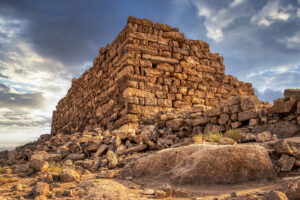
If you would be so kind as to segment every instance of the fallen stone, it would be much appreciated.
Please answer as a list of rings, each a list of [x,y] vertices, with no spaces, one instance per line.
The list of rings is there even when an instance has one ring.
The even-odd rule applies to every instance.
[[[300,89],[285,89],[284,94],[284,95],[286,98],[295,99],[300,99]]]
[[[217,132],[221,132],[226,130],[226,127],[221,125],[207,124],[205,127],[204,132],[205,134],[210,132],[214,133]]]
[[[264,195],[265,200],[288,200],[287,196],[282,192],[278,191],[269,191],[271,192],[266,192]]]
[[[282,139],[278,140],[278,141],[274,143],[275,152],[280,155],[283,154],[292,155],[293,153],[292,149],[291,149],[286,141]]]
[[[181,127],[186,124],[184,120],[180,118],[175,119],[171,120],[170,120],[166,122],[166,124],[167,126],[172,128],[172,130],[180,130]]]
[[[108,161],[108,168],[112,169],[116,167],[117,167],[118,163],[118,158],[116,154],[111,151],[108,151],[106,155],[106,157]]]
[[[271,141],[272,139],[272,134],[270,132],[266,131],[265,132],[259,133],[257,134],[255,140],[258,142],[262,142]]]
[[[255,135],[251,133],[242,133],[242,137],[241,140],[243,143],[247,142],[251,142],[256,140],[256,135]]]
[[[164,32],[163,35],[163,37],[173,39],[171,40],[179,41],[183,41],[185,38],[183,33],[175,32]]]
[[[282,189],[283,193],[285,193],[288,198],[291,199],[296,199],[300,197],[300,179],[294,179],[296,180],[291,180],[287,181],[282,184]]]
[[[276,134],[278,137],[279,138],[286,138],[291,137],[295,135],[300,132],[300,126],[291,122],[280,122],[273,124],[269,124],[259,125],[252,128],[252,132],[256,133],[260,133],[266,131],[268,131],[272,133],[272,134]]]
[[[278,164],[279,162],[279,164],[281,167],[281,171],[291,171],[292,167],[293,167],[295,162],[295,158],[287,155],[285,154],[283,154],[280,158]]]
[[[59,176],[60,176],[60,180],[64,182],[69,182],[76,181],[80,179],[80,175],[74,170],[69,168],[64,169],[62,172],[61,172]]]
[[[233,145],[237,143],[233,140],[234,139],[229,138],[220,138],[219,140],[219,144],[224,145]]]
[[[154,195],[155,194],[155,190],[151,189],[145,189],[143,192],[144,195]]]
[[[272,114],[279,113],[288,113],[295,112],[296,106],[296,100],[287,100],[289,101],[280,102],[275,104],[275,105],[268,109],[268,113]]]
[[[256,118],[257,116],[257,110],[253,109],[249,110],[238,113],[238,120],[240,121],[244,121]]]
[[[251,96],[247,97],[243,97],[241,100],[241,109],[244,111],[256,108],[256,105],[259,104],[259,101],[256,96]]]
[[[47,171],[48,167],[49,167],[49,163],[46,161],[39,159],[32,159],[31,161],[30,159],[29,166],[33,169],[39,171]]]
[[[68,155],[65,159],[66,160],[73,160],[71,161],[81,160],[85,159],[85,154],[72,154]]]
[[[268,178],[273,178],[277,176],[267,152],[264,148],[254,145],[240,145],[228,146],[212,145],[195,144],[187,146],[170,149],[162,150],[146,157],[140,158],[133,162],[128,164],[120,172],[126,176],[141,177],[161,177],[169,178],[178,183],[202,184],[235,183]],[[188,161],[193,160],[193,162]]]
[[[48,184],[44,182],[37,182],[37,183],[34,190],[34,195],[37,196],[41,196],[39,195],[46,196],[48,194],[50,189]]]
[[[94,158],[96,158],[102,155],[104,152],[108,147],[108,145],[104,144],[102,144],[98,149],[94,155]]]
[[[139,144],[141,145],[134,146],[130,148],[129,148],[124,152],[127,154],[131,154],[132,153],[141,151],[146,149],[148,146],[147,144]]]

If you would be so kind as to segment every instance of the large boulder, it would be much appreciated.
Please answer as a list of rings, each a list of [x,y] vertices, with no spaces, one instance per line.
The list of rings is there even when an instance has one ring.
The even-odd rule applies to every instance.
[[[178,183],[201,184],[237,183],[260,179],[277,177],[277,175],[273,168],[272,163],[266,150],[260,146],[254,145],[223,145],[201,144],[194,144],[188,146],[162,150],[148,156],[139,159],[134,162],[128,164],[123,168],[121,173],[125,176],[142,177],[152,177],[169,178]]]

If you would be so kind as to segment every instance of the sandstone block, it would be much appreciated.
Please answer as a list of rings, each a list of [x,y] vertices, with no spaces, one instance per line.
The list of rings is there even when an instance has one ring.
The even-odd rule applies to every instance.
[[[220,138],[219,140],[219,144],[224,145],[232,145],[237,144],[233,139],[229,138]]]
[[[204,133],[206,134],[210,132],[214,133],[217,132],[222,132],[226,130],[226,127],[221,125],[208,124],[205,126]]]
[[[161,63],[159,62],[163,63],[178,64],[179,62],[179,60],[172,58],[161,57],[159,56],[155,56],[147,54],[143,54],[142,57],[145,59],[150,60],[155,63]]]
[[[123,98],[132,97],[136,96],[137,97],[149,98],[153,98],[156,96],[153,93],[138,89],[134,88],[126,88],[123,93]]]
[[[238,116],[238,120],[240,121],[244,121],[256,118],[258,114],[257,115],[257,110],[253,109],[245,111],[239,113]]]
[[[250,97],[245,97],[241,99],[241,109],[244,111],[251,109],[257,108],[256,107],[258,103],[259,105],[259,99],[258,101],[257,97],[253,96],[248,96]]]
[[[34,190],[34,195],[37,196],[41,196],[39,195],[46,196],[48,194],[50,189],[48,184],[44,182],[37,182],[37,183]]]
[[[166,122],[167,127],[171,127],[173,131],[174,130],[180,130],[180,128],[186,124],[185,120],[181,118],[175,118],[177,119],[170,120]]]
[[[295,99],[300,99],[300,89],[287,89],[284,91],[284,95],[286,98]]]
[[[295,199],[299,198],[300,194],[300,179],[297,179],[293,180],[285,181],[282,185],[282,189],[283,193],[285,193],[288,198],[291,199]]]
[[[159,71],[160,70],[166,71],[171,73],[174,72],[174,66],[171,65],[167,63],[158,63],[156,67]]]
[[[68,182],[77,181],[80,179],[80,175],[74,170],[69,168],[65,168],[67,169],[62,169],[64,170],[60,173],[59,177],[60,175],[60,180],[64,182]]]
[[[166,99],[158,99],[157,104],[159,106],[163,107],[167,107],[172,108],[172,100]]]
[[[36,155],[33,155],[29,163],[29,166],[35,170],[40,171],[46,171],[48,169],[49,165],[50,164],[48,162],[43,159],[47,159],[39,155],[35,154]]]
[[[264,194],[264,196],[265,200],[288,200],[287,196],[282,192],[278,191],[271,191]]]
[[[108,168],[112,169],[116,167],[117,167],[118,163],[118,158],[116,154],[109,150],[106,155],[106,157],[108,161]]]
[[[164,32],[163,35],[164,38],[168,38],[172,40],[179,41],[183,41],[185,38],[183,33],[175,32]]]
[[[148,147],[146,144],[142,144],[128,148],[125,152],[126,154],[130,154],[136,152],[138,152],[144,150]]]
[[[231,112],[232,113],[236,113],[241,112],[241,110],[240,105],[231,105],[233,106],[229,106],[229,108]]]
[[[290,100],[282,102],[277,103],[272,107],[268,109],[268,113],[272,114],[277,113],[287,113],[294,112],[296,108],[296,100],[292,99],[293,100]]]
[[[255,140],[258,142],[264,142],[272,140],[272,134],[270,132],[266,131],[267,132],[258,133],[256,136]]]
[[[218,119],[218,124],[223,125],[224,125],[228,122],[229,118],[229,115],[227,114],[221,114],[220,117],[220,119]]]
[[[295,162],[295,158],[291,156],[289,156],[285,154],[283,154],[280,158],[278,164],[279,162],[279,164],[281,168],[280,170],[283,171],[291,171],[292,167],[293,167]]]
[[[189,122],[193,127],[200,125],[206,125],[208,123],[209,119],[206,117],[198,117],[200,118],[190,119]]]
[[[239,121],[235,122],[232,122],[231,125],[232,129],[236,129],[242,126],[242,123]]]
[[[274,146],[276,153],[280,154],[284,154],[291,155],[293,154],[293,151],[292,150],[286,141],[287,140],[280,139],[282,140],[278,140],[275,144],[274,142]]]

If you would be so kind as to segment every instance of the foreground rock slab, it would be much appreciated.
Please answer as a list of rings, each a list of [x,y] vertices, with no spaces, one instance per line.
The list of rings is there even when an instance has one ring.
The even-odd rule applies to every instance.
[[[125,176],[142,177],[159,177],[170,178],[173,182],[189,184],[219,184],[236,183],[269,178],[273,178],[277,176],[267,152],[264,148],[256,145],[223,145],[201,144],[195,144],[187,146],[159,151],[156,153],[139,159],[132,163],[127,164],[120,173]]]

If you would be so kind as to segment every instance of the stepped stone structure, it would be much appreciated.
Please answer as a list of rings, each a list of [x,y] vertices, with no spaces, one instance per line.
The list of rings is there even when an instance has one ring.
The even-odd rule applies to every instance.
[[[251,84],[242,82],[232,76],[225,74],[225,67],[223,63],[223,58],[216,53],[211,53],[207,42],[199,40],[189,40],[177,29],[165,24],[157,23],[144,19],[129,17],[126,26],[112,43],[100,49],[92,67],[83,73],[80,78],[72,80],[72,85],[67,94],[58,104],[53,114],[51,133],[73,133],[78,131],[89,130],[99,127],[106,129],[115,128],[127,123],[138,123],[142,124],[151,123],[152,117],[163,111],[170,111],[178,109],[200,112],[211,109],[230,96],[244,96],[255,95]]]

